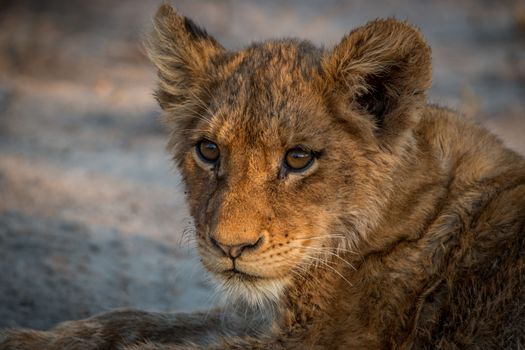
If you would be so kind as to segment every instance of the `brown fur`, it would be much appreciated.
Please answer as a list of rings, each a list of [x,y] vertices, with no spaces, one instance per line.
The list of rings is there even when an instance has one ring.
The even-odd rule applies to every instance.
[[[0,349],[373,349],[385,348],[408,349],[516,349],[525,345],[525,161],[484,129],[465,120],[452,111],[426,104],[425,93],[431,78],[430,50],[420,33],[410,25],[391,19],[374,21],[349,33],[332,51],[321,50],[302,40],[276,40],[255,44],[240,52],[229,52],[189,20],[177,14],[168,4],[159,9],[147,49],[159,75],[158,101],[165,112],[165,122],[170,131],[169,149],[183,173],[203,264],[213,274],[226,296],[226,307],[201,314],[158,314],[135,311],[115,311],[82,321],[67,322],[48,332],[6,331]],[[300,144],[318,154],[313,166],[303,173],[288,173],[281,168],[285,151]],[[195,155],[195,144],[204,137],[220,145],[220,164],[212,169]],[[235,267],[250,276],[229,272],[233,261],[225,256],[211,238],[223,245],[256,244],[236,259]]]

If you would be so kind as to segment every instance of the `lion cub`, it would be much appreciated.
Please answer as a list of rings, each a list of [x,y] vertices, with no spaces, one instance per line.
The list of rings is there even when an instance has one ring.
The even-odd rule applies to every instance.
[[[497,349],[525,347],[525,162],[484,129],[466,121],[452,111],[425,103],[431,79],[431,52],[420,32],[408,24],[391,19],[374,21],[347,34],[334,49],[326,51],[300,40],[273,40],[254,44],[239,52],[228,51],[202,29],[167,5],[162,5],[156,15],[154,28],[148,41],[149,56],[159,72],[157,96],[170,132],[169,148],[184,178],[202,261],[226,296],[225,308],[194,314],[161,314],[136,311],[114,311],[85,320],[66,322],[47,332],[16,330],[4,332],[0,349],[390,349],[455,348]]]

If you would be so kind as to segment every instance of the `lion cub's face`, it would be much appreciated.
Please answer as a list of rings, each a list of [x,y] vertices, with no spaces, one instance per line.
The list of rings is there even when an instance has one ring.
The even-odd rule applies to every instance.
[[[216,274],[226,287],[238,289],[239,284],[247,288],[251,299],[258,287],[275,294],[295,274],[305,273],[306,266],[322,252],[335,245],[339,236],[331,233],[339,207],[339,198],[343,194],[348,173],[345,169],[351,162],[351,154],[357,152],[355,144],[330,117],[315,86],[317,75],[314,64],[300,50],[313,50],[309,47],[302,48],[290,43],[270,43],[239,54],[232,62],[216,72],[219,82],[209,91],[212,97],[187,135],[188,141],[179,151],[192,214],[195,219],[198,242],[204,265]]]
[[[330,53],[325,53],[305,42],[289,40],[264,42],[237,53],[228,52],[205,32],[164,4],[159,10],[149,45],[149,53],[159,72],[158,100],[165,111],[167,125],[171,130],[170,146],[185,179],[191,213],[195,220],[197,240],[203,263],[217,278],[227,292],[255,304],[279,298],[284,288],[298,278],[308,277],[310,265],[344,248],[355,247],[358,239],[379,217],[379,204],[387,186],[389,164],[382,156],[384,148],[396,148],[395,137],[409,127],[411,120],[406,116],[421,98],[414,93],[428,86],[429,68],[422,68],[407,75],[405,64],[428,60],[428,49],[416,31],[404,24],[392,21],[377,22],[351,34]],[[427,57],[407,57],[415,48],[402,48],[382,58],[386,51],[378,37],[367,47],[370,34],[378,31],[390,36],[393,29],[401,30]],[[380,58],[390,63],[388,69],[381,69]],[[403,105],[397,100],[403,96],[407,99]],[[399,62],[399,66],[392,67],[393,58]]]

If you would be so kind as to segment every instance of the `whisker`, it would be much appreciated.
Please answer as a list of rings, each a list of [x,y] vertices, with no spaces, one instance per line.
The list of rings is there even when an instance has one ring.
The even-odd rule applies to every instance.
[[[348,266],[354,270],[356,270],[356,268],[350,263],[348,261],[332,251],[314,247],[302,247],[306,250],[308,250],[320,252],[323,254],[328,254],[335,257],[339,259],[343,262]]]
[[[350,254],[357,254],[355,251],[343,248],[338,247],[334,248],[330,247],[307,246],[299,245],[295,245],[291,244],[290,246],[291,248],[304,249],[314,249],[320,251],[326,252],[330,252],[339,255],[335,252],[342,252]]]
[[[335,235],[324,235],[308,237],[304,237],[295,239],[292,240],[296,241],[307,240],[320,239],[339,238],[346,238],[346,236],[342,235],[337,235],[333,234]]]
[[[308,258],[316,262],[318,262],[322,264],[326,267],[330,269],[338,275],[346,282],[350,285],[348,286],[353,286],[351,282],[346,278],[338,271],[332,266],[327,263],[327,262],[323,260],[318,257],[305,254],[304,257]]]

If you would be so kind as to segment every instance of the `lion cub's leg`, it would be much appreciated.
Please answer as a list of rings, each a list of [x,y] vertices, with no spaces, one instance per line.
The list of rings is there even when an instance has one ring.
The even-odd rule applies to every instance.
[[[106,313],[84,320],[65,322],[48,331],[8,330],[0,332],[0,350],[14,350],[37,349],[41,350],[54,349],[70,350],[119,349],[149,340],[161,344],[193,344],[205,346],[214,342],[226,334],[235,334],[234,330],[243,330],[242,326],[229,315],[224,315],[219,309],[208,312],[189,314],[179,314],[157,313],[132,310],[117,310]]]

